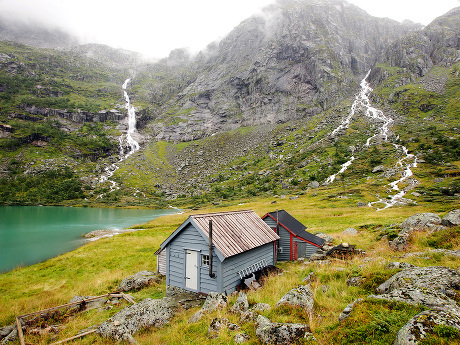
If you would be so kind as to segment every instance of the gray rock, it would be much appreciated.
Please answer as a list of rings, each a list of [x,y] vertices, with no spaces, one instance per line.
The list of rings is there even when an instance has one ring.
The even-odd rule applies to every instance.
[[[258,314],[252,311],[246,311],[242,313],[241,314],[239,322],[242,323],[252,322],[255,321],[258,315]]]
[[[401,223],[400,227],[404,230],[408,230],[410,229],[420,231],[435,231],[440,229],[442,224],[442,220],[437,214],[433,213],[423,213],[421,214],[416,214],[408,218]]]
[[[350,286],[359,286],[363,283],[364,279],[363,277],[359,276],[357,277],[351,277],[347,279],[347,285]]]
[[[417,344],[428,335],[433,333],[434,326],[439,325],[450,326],[460,331],[460,315],[457,313],[452,311],[438,310],[428,310],[418,314],[408,321],[400,330],[397,335],[393,345],[406,345]]]
[[[78,306],[74,307],[80,310],[88,310],[102,308],[107,302],[108,301],[104,298],[101,298],[86,302],[85,303],[81,305],[76,305]],[[70,303],[81,302],[81,301],[95,297],[96,296],[79,296],[77,295],[72,298],[69,302]]]
[[[320,187],[320,185],[318,181],[313,181],[311,182],[307,185],[309,188],[316,189]]]
[[[442,225],[449,227],[457,226],[460,225],[460,209],[456,209],[449,212],[442,218]]]
[[[309,260],[311,261],[315,261],[326,260],[327,257],[326,257],[325,253],[321,253],[317,252],[319,253],[315,253],[310,256]]]
[[[297,306],[303,308],[306,312],[310,313],[313,311],[314,301],[314,296],[310,286],[308,285],[302,285],[304,286],[299,286],[291,290],[280,299],[276,304],[277,307],[283,305]]]
[[[352,227],[346,229],[341,233],[344,235],[350,235],[354,236],[358,234],[358,230],[354,228],[350,228]]]
[[[263,311],[270,310],[271,308],[270,304],[264,303],[256,303],[251,309],[251,310],[256,311]]]
[[[381,285],[375,290],[382,295],[373,295],[368,298],[373,298],[398,301],[416,305],[420,304],[430,308],[439,308],[452,310],[459,309],[454,299],[457,297],[456,291],[460,289],[460,273],[452,269],[445,267],[411,267],[397,273]]]
[[[210,338],[214,338],[217,337],[222,327],[229,324],[229,320],[226,318],[215,318],[212,320],[207,332],[207,336]]]
[[[167,299],[158,300],[147,298],[139,303],[125,308],[97,327],[96,333],[104,337],[116,340],[123,340],[133,342],[132,335],[136,333],[139,329],[143,329],[151,327],[160,327],[168,323],[174,315],[172,310],[169,308]]]
[[[357,204],[357,207],[364,207],[368,206],[368,203],[361,201],[360,200]]]
[[[385,171],[385,167],[383,165],[379,165],[379,166],[374,167],[372,171],[372,173],[384,172]]]
[[[402,230],[394,240],[389,242],[389,245],[391,249],[397,251],[401,251],[407,249],[413,231],[411,230]]]
[[[300,339],[306,337],[304,336],[310,332],[309,326],[305,324],[286,323],[282,323],[272,322],[269,319],[259,315],[256,322],[256,334],[262,343],[269,344],[290,344],[294,343]]]
[[[338,320],[340,322],[349,317],[353,309],[357,304],[362,302],[365,299],[360,298],[347,305],[339,316]]]
[[[334,242],[334,238],[331,236],[324,233],[316,233],[315,235],[325,240],[325,244],[332,244]]]
[[[317,279],[315,274],[314,272],[310,272],[303,280],[304,283],[310,283],[316,280]]]
[[[3,345],[8,344],[12,342],[15,342],[18,337],[18,332],[16,327],[14,327],[14,329],[6,336],[1,340],[0,344]]]
[[[432,181],[435,183],[440,183],[444,181],[444,178],[436,178]]]
[[[1,340],[7,337],[12,331],[16,329],[16,326],[14,325],[8,325],[10,326],[5,326],[0,328],[0,340]]]
[[[202,308],[193,315],[188,321],[190,323],[195,323],[199,321],[204,315],[211,312],[215,310],[224,308],[228,306],[228,297],[221,293],[210,292],[207,297],[205,302]]]
[[[118,288],[119,290],[124,291],[139,290],[147,286],[160,281],[161,279],[158,274],[148,271],[142,271],[136,273],[133,275],[122,280]]]
[[[244,333],[238,333],[234,338],[234,342],[238,344],[241,344],[250,340],[250,336]]]
[[[249,303],[247,297],[247,296],[244,292],[240,292],[238,298],[232,307],[231,306],[230,312],[235,313],[240,313],[248,310],[249,308]]]
[[[189,309],[193,307],[197,307],[202,305],[207,298],[202,294],[197,293],[186,290],[178,287],[167,285],[166,288],[166,295],[171,301],[171,306],[179,307],[183,309]]]
[[[402,269],[414,267],[417,267],[413,265],[405,262],[392,262],[385,266],[385,269]]]

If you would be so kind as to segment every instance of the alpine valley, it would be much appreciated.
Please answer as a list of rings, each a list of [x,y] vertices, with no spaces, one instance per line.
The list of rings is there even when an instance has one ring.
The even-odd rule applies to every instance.
[[[264,9],[263,14],[246,19],[220,41],[211,43],[197,55],[190,55],[186,49],[172,50],[168,57],[157,61],[145,61],[140,54],[97,44],[75,45],[76,40],[65,33],[42,28],[16,25],[3,18],[0,24],[0,205],[150,206],[154,207],[219,204],[262,196],[303,195],[317,188],[332,189],[335,196],[348,199],[350,205],[360,202],[375,208],[436,202],[458,204],[460,189],[460,122],[460,8],[454,8],[425,27],[408,21],[401,23],[385,18],[375,18],[345,0],[281,0]]]

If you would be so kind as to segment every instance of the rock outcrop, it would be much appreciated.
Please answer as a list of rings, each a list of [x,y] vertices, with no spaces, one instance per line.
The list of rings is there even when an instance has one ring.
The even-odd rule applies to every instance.
[[[261,315],[259,315],[256,322],[256,334],[262,343],[267,344],[290,344],[294,343],[300,339],[305,337],[306,335],[311,334],[309,326],[305,324],[287,323],[282,323],[272,322],[267,318]]]
[[[132,290],[136,291],[141,289],[156,282],[159,282],[161,279],[158,274],[148,271],[140,271],[131,276],[123,279],[117,288],[122,291],[132,291]]]
[[[291,290],[282,297],[276,304],[277,307],[283,305],[288,305],[293,306],[300,307],[306,311],[307,313],[311,313],[313,311],[314,303],[314,296],[312,291],[310,285],[302,285],[304,286],[299,286]]]
[[[230,312],[235,313],[241,313],[247,311],[249,308],[249,304],[246,293],[242,292],[240,292],[238,298],[234,304],[230,309]]]
[[[420,313],[415,316],[404,326],[401,329],[398,333],[395,341],[392,345],[413,345],[417,344],[429,334],[433,334],[434,328],[439,325],[452,327],[460,332],[460,314],[452,311],[436,310],[429,310]]]
[[[456,209],[449,212],[442,218],[442,225],[446,226],[447,227],[451,227],[460,225],[460,209]]]
[[[199,321],[206,314],[211,312],[215,310],[224,308],[228,306],[228,297],[221,293],[210,292],[207,297],[205,302],[202,308],[193,315],[188,321],[190,323],[195,323]]]
[[[103,323],[97,328],[96,333],[104,337],[119,340],[127,341],[131,343],[135,342],[132,335],[142,328],[160,327],[168,323],[174,315],[172,309],[170,308],[168,299],[157,300],[148,298],[141,302],[128,307],[122,310]]]

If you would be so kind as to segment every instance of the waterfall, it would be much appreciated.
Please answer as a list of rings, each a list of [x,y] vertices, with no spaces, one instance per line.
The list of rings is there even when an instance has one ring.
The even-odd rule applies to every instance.
[[[130,99],[126,90],[127,86],[131,79],[127,79],[122,86],[126,103],[125,106],[128,112],[128,130],[126,136],[126,141],[129,147],[129,150],[126,156],[124,157],[125,159],[140,149],[138,142],[131,136],[136,130],[136,116],[134,107],[130,104]],[[120,144],[122,148],[122,144],[122,139],[120,139]]]
[[[373,90],[367,80],[371,71],[369,71],[360,83],[361,89],[356,96],[351,108],[350,112],[337,128],[332,131],[331,136],[338,134],[339,132],[348,128],[355,113],[359,109],[363,109],[365,116],[381,123],[380,127],[378,132],[367,139],[365,146],[370,147],[372,140],[379,136],[385,141],[388,141],[389,133],[389,128],[393,120],[391,117],[387,116],[380,110],[372,106],[368,96]],[[409,154],[406,147],[402,145],[393,144],[396,149],[403,152],[404,156],[398,161],[397,165],[405,168],[400,179],[391,182],[389,186],[398,193],[385,199],[381,199],[377,201],[369,203],[369,207],[377,203],[382,203],[386,205],[383,209],[396,205],[402,199],[405,194],[404,190],[400,191],[398,185],[413,175],[411,168],[418,166],[416,156]],[[336,176],[342,173],[351,165],[355,158],[353,155],[348,162],[343,164],[338,172],[328,177],[325,182],[326,185],[331,183],[335,180]],[[408,163],[404,166],[405,161],[413,161]]]
[[[123,133],[119,138],[119,151],[120,157],[117,163],[111,164],[105,168],[105,173],[100,176],[99,183],[101,184],[107,182],[107,181],[111,183],[110,189],[109,193],[119,189],[119,187],[116,182],[110,179],[118,168],[120,167],[117,165],[125,160],[134,153],[140,149],[140,145],[131,135],[136,132],[136,119],[135,108],[131,105],[129,96],[126,90],[128,83],[132,80],[129,78],[125,80],[122,86],[124,96],[126,104],[125,107],[127,109],[128,117],[128,128],[125,139]],[[125,155],[125,149],[124,144],[125,140],[129,151]],[[101,194],[95,199],[101,198],[105,194]],[[138,192],[144,194],[136,189],[135,197]]]

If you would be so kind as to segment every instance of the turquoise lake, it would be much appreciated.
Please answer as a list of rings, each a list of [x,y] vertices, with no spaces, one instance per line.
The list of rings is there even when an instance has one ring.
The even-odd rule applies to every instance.
[[[144,223],[160,216],[174,213],[178,210],[114,209],[94,208],[23,206],[5,206],[0,208],[0,272],[5,272],[20,266],[27,266],[50,258],[75,249],[88,241],[81,236],[95,230],[120,230],[138,224]]]

